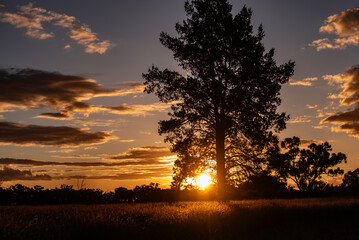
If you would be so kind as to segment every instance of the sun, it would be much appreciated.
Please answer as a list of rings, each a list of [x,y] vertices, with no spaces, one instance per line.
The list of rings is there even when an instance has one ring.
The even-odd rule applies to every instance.
[[[196,182],[198,187],[203,190],[207,188],[208,186],[212,184],[212,180],[210,174],[208,173],[204,173],[200,174],[197,178]]]

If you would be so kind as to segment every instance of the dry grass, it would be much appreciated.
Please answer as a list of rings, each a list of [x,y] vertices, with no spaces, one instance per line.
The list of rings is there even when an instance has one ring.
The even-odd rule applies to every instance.
[[[197,202],[163,203],[133,204],[103,205],[36,206],[16,206],[0,207],[0,239],[130,239],[359,239],[359,199],[296,199],[292,200],[263,200],[237,201],[221,204],[217,202]]]

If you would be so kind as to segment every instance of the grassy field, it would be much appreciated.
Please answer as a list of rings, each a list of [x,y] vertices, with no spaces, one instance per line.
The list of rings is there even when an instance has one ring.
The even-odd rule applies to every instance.
[[[152,203],[142,204],[96,205],[28,206],[0,206],[0,239],[155,239],[293,239],[359,239],[359,199],[295,199],[293,200],[264,200],[236,201],[227,203],[209,202]]]

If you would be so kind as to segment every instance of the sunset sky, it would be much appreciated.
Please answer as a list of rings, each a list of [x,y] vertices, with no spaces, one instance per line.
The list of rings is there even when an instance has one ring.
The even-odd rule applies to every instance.
[[[2,186],[20,183],[30,186],[58,187],[61,183],[75,185],[83,178],[87,187],[98,188],[108,191],[120,186],[131,188],[137,185],[159,182],[161,187],[167,187],[171,181],[172,168],[175,157],[169,151],[161,136],[157,135],[158,121],[166,118],[170,105],[160,104],[155,96],[143,93],[142,74],[153,64],[161,68],[169,68],[183,72],[173,59],[172,52],[159,43],[159,34],[163,31],[174,35],[175,23],[185,19],[184,0],[76,0],[48,1],[0,0],[0,158]],[[359,64],[359,2],[352,0],[287,1],[283,0],[230,0],[236,14],[244,4],[253,9],[253,23],[256,28],[262,22],[266,35],[264,41],[267,51],[273,46],[276,50],[275,58],[279,64],[292,60],[296,62],[295,73],[290,82],[283,87],[281,111],[287,112],[291,117],[286,130],[280,133],[281,138],[297,136],[308,142],[329,141],[335,152],[341,151],[347,155],[348,163],[342,167],[346,170],[352,170],[359,167]]]

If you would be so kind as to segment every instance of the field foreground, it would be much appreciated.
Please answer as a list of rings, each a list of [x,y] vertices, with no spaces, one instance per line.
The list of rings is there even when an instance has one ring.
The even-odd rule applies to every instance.
[[[263,200],[235,201],[227,203],[209,202],[150,203],[142,204],[93,205],[32,206],[0,206],[0,239],[118,239],[271,239],[359,239],[359,199],[294,199],[292,200]]]

